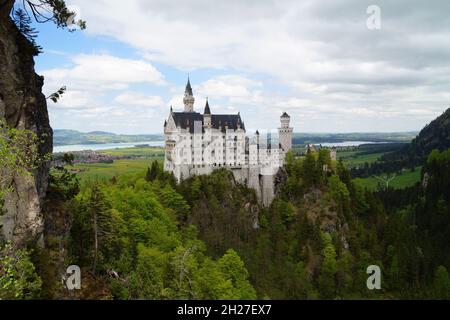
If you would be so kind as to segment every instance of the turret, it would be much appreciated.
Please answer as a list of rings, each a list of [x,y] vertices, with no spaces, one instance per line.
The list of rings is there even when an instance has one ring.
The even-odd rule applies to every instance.
[[[285,111],[280,118],[281,126],[278,130],[279,132],[279,141],[284,152],[287,152],[291,150],[292,146],[292,144],[293,128],[289,127],[290,123],[290,117]]]
[[[285,111],[280,118],[281,126],[281,128],[289,128],[290,121],[290,117]]]
[[[184,100],[183,98],[184,106],[184,112],[194,112],[194,105],[195,99],[193,95],[192,87],[191,86],[189,77],[188,76],[188,81],[185,89]]]
[[[211,113],[209,105],[208,99],[207,97],[206,102],[203,116],[204,122],[204,127],[206,128],[210,128],[211,126]]]

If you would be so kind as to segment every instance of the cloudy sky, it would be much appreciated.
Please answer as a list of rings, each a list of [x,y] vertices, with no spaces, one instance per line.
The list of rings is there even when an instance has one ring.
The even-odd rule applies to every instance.
[[[88,29],[71,33],[61,30],[50,24],[39,25],[39,42],[46,51],[36,59],[36,70],[45,77],[47,95],[65,84],[68,92],[58,104],[48,103],[53,128],[73,129],[83,131],[102,130],[120,133],[160,133],[171,106],[181,111],[185,83],[189,73],[196,100],[195,109],[202,113],[207,96],[213,113],[241,113],[248,130],[277,128],[282,111],[289,112],[296,132],[361,132],[418,130],[445,110],[450,104],[450,1],[446,0],[387,0],[279,1],[257,0],[127,0],[65,0],[87,23]],[[381,29],[367,28],[368,5],[378,5],[381,15]]]

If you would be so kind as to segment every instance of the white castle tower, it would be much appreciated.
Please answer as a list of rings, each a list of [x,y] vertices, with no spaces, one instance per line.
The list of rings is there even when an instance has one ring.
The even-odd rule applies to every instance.
[[[284,152],[287,152],[291,150],[292,146],[293,129],[290,125],[290,117],[285,111],[280,118],[281,126],[278,130],[279,132],[279,141],[282,148]]]
[[[195,99],[193,95],[192,88],[191,86],[189,77],[188,76],[188,81],[186,87],[184,96],[183,100],[184,104],[184,112],[194,112],[194,105]]]

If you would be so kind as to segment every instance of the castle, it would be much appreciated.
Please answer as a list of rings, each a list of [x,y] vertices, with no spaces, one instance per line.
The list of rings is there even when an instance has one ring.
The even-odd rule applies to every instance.
[[[171,106],[169,117],[164,123],[165,143],[165,151],[164,170],[173,173],[178,182],[194,175],[209,174],[215,169],[224,168],[231,170],[236,180],[256,190],[257,195],[263,205],[268,206],[274,198],[274,177],[283,164],[285,155],[292,147],[293,128],[289,127],[291,119],[287,113],[283,113],[281,117],[281,125],[276,132],[261,134],[257,131],[251,136],[246,135],[245,125],[241,118],[240,114],[212,114],[207,98],[203,114],[194,111],[194,104],[195,100],[189,78],[188,79],[184,96],[184,112],[174,112]]]

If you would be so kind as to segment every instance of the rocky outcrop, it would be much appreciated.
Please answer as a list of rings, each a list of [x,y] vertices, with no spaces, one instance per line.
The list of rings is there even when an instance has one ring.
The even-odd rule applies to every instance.
[[[36,133],[41,141],[38,149],[41,156],[52,152],[52,130],[49,123],[46,100],[42,92],[43,78],[35,73],[33,56],[34,48],[30,43],[18,30],[9,16],[10,5],[0,7],[0,99],[0,115],[10,127],[30,130]],[[8,240],[12,240],[15,245],[22,246],[29,242],[34,242],[41,239],[44,225],[41,211],[48,184],[48,176],[50,165],[47,161],[42,163],[30,176],[15,175],[11,184],[15,190],[6,196],[5,203],[5,212],[0,218],[0,222],[3,226],[0,232],[1,237]]]

